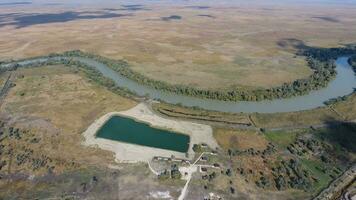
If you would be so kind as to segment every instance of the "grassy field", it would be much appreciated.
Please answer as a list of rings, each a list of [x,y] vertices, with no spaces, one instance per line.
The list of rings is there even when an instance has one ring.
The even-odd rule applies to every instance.
[[[317,6],[305,8],[289,6],[284,6],[267,8],[263,6],[251,6],[241,7],[219,6],[206,9],[197,9],[182,6],[170,7],[149,5],[138,11],[105,10],[104,4],[103,7],[90,7],[71,10],[66,7],[36,7],[36,13],[33,13],[32,8],[1,7],[0,11],[4,17],[0,25],[0,59],[18,58],[42,55],[52,52],[77,49],[117,59],[125,59],[130,63],[133,69],[152,78],[179,84],[185,84],[203,88],[254,87],[271,87],[300,78],[308,76],[311,72],[302,57],[294,57],[294,53],[300,44],[324,47],[337,46],[345,44],[356,42],[355,7],[339,7]],[[163,18],[172,15],[179,15],[181,19],[168,21]],[[55,24],[53,18],[66,19]],[[322,16],[328,16],[331,20],[327,20]],[[45,17],[44,21],[35,19]]]
[[[281,127],[299,127],[315,125],[322,124],[326,122],[336,120],[336,121],[351,120],[356,120],[356,94],[352,94],[346,101],[339,102],[332,106],[334,110],[327,107],[320,108],[309,110],[297,112],[282,113],[270,114],[258,114],[250,115],[258,127],[270,128]]]
[[[297,130],[293,132],[292,131],[288,132],[288,134],[287,135],[284,131],[280,131],[268,132],[264,134],[267,139],[275,144],[277,144],[280,148],[284,149],[290,144],[294,142],[297,136],[297,134],[301,131]]]
[[[344,119],[349,120],[355,120],[356,118],[356,96],[355,94],[351,96],[350,96],[347,101],[341,102],[336,103],[333,107],[336,111],[342,115]]]
[[[261,134],[255,131],[230,129],[226,130],[227,129],[215,129],[213,133],[215,138],[218,142],[219,146],[225,149],[236,149],[245,150],[251,148],[262,150],[266,148],[267,144],[267,140],[263,137],[261,137]]]
[[[134,106],[135,102],[121,97],[106,90],[85,78],[80,74],[64,66],[52,66],[29,69],[22,69],[17,71],[18,76],[25,76],[16,80],[16,85],[9,94],[5,104],[5,109],[12,114],[22,113],[28,115],[50,119],[53,124],[67,132],[80,132],[85,128],[94,120],[100,116],[110,111],[114,111],[124,110]]]
[[[342,120],[342,117],[339,116],[334,112],[326,107],[324,108],[319,108],[311,110],[295,112],[284,113],[266,114],[260,114],[250,115],[258,127],[270,128],[283,127],[301,127],[322,124],[329,120]]]
[[[320,170],[319,169],[325,164],[319,160],[307,159],[302,159],[301,161],[303,165],[306,169],[311,171],[313,174],[314,175],[319,178],[318,184],[317,182],[315,186],[314,186],[316,191],[319,191],[323,189],[324,188],[326,188],[333,179],[329,175],[324,173]]]

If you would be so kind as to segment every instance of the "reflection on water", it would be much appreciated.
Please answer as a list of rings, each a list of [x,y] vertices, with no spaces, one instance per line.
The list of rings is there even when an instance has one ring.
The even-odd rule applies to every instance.
[[[177,133],[171,131],[154,128],[144,123],[136,122],[135,120],[119,116],[114,116],[107,121],[100,129],[95,137],[108,139],[128,143],[135,144],[157,148],[165,149],[184,153],[188,151],[190,139],[188,135]]]

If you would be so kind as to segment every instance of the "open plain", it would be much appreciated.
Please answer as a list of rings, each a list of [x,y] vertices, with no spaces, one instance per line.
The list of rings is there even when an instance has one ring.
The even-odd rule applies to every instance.
[[[27,67],[14,66],[11,70],[0,69],[0,199],[192,199],[254,199],[299,200],[310,199],[333,189],[333,182],[354,167],[356,160],[356,92],[333,99],[330,104],[310,110],[280,113],[234,113],[205,110],[195,107],[169,104],[144,97],[137,97],[92,68],[73,62],[59,64],[48,63],[40,65],[35,63]],[[0,1],[0,63],[15,60],[73,50],[77,50],[127,62],[130,69],[155,80],[207,89],[223,90],[230,88],[258,89],[275,87],[309,76],[315,71],[298,52],[311,47],[328,51],[334,47],[356,48],[356,4],[348,0],[308,1],[218,1],[207,0],[187,1],[151,1],[135,0],[129,3],[110,0],[100,1],[54,1],[35,0],[27,2]],[[122,143],[95,137],[98,129],[111,117],[116,115],[125,116],[150,125],[190,136],[189,150],[185,153]],[[346,188],[342,185],[329,199],[336,199]]]
[[[5,59],[31,57],[43,55],[53,52],[59,52],[77,49],[116,59],[125,59],[134,70],[152,78],[176,84],[185,84],[201,88],[221,88],[240,87],[253,88],[278,86],[285,82],[290,82],[296,79],[306,77],[311,74],[311,70],[307,67],[303,57],[296,57],[295,52],[303,46],[328,47],[334,47],[352,43],[356,40],[355,8],[338,5],[334,6],[323,5],[319,6],[312,5],[307,7],[298,4],[286,5],[240,5],[238,3],[226,6],[218,4],[214,6],[204,6],[144,4],[139,4],[132,7],[125,7],[114,4],[70,6],[63,5],[49,6],[30,5],[13,7],[1,6],[0,27],[0,58]]]

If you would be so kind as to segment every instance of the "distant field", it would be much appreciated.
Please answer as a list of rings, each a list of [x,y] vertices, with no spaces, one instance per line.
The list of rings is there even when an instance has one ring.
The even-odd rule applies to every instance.
[[[304,41],[306,45],[326,47],[335,46],[356,42],[356,8],[328,7],[329,6],[302,8],[284,6],[267,8],[261,6],[249,7],[211,7],[200,9],[189,7],[160,7],[151,5],[141,7],[136,10],[123,9],[119,6],[110,10],[104,8],[104,4],[102,8],[84,7],[74,11],[63,7],[44,7],[36,8],[36,13],[25,7],[0,7],[0,59],[19,58],[47,54],[51,52],[79,49],[117,59],[124,59],[128,61],[133,69],[147,76],[172,83],[190,85],[201,88],[256,87],[270,87],[308,76],[312,71],[306,66],[303,58],[293,56],[296,50]]]

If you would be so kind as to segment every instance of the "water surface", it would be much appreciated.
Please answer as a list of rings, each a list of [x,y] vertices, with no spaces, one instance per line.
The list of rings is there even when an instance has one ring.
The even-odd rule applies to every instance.
[[[171,131],[154,128],[144,123],[138,122],[132,119],[124,117],[118,116],[114,116],[107,121],[99,130],[96,135],[97,137],[128,143],[164,149],[174,151],[182,152],[184,153],[188,151],[190,139],[188,135],[177,133]]]

